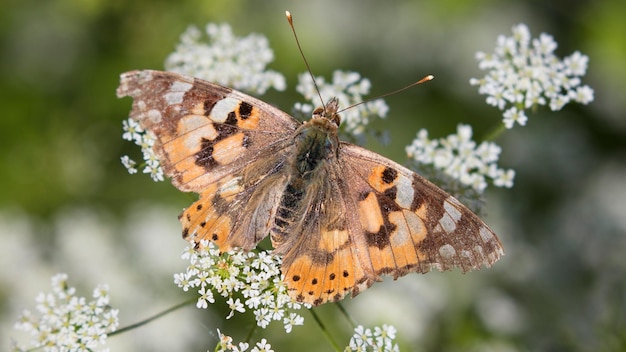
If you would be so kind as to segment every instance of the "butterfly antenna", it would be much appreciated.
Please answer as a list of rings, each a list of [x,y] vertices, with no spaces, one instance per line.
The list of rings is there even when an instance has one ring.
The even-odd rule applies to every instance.
[[[433,75],[428,75],[417,81],[399,89],[372,98],[356,103],[337,111],[337,113],[347,110],[374,100],[386,97],[395,94],[399,93],[412,87],[429,81],[435,78]]]
[[[292,31],[299,51],[314,85],[317,93],[324,109],[326,108],[325,104],[320,92],[319,88],[306,58],[301,47],[296,31],[293,24],[293,19],[291,14],[289,11],[285,11],[285,14],[290,26]]]

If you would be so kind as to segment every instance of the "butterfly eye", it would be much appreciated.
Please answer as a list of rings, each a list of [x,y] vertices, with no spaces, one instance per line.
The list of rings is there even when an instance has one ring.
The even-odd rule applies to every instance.
[[[317,117],[320,118],[324,116],[324,108],[322,107],[318,107],[316,108],[315,108],[312,114],[313,117]]]

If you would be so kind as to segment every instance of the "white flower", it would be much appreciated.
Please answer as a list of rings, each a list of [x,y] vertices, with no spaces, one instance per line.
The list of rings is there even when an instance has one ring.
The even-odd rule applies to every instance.
[[[271,346],[267,341],[267,340],[263,338],[261,341],[256,343],[256,344],[251,351],[252,352],[273,352],[272,348],[271,350]]]
[[[249,348],[249,344],[241,341],[238,345],[234,345],[232,337],[228,336],[224,334],[217,328],[218,336],[220,340],[218,344],[215,349],[215,351],[220,352],[230,351],[235,352],[240,352],[245,351]]]
[[[430,140],[425,129],[420,130],[411,145],[406,147],[407,155],[418,163],[427,165],[432,164],[434,168],[442,171],[449,176],[460,181],[464,185],[470,186],[481,194],[487,187],[486,177],[492,179],[495,186],[502,187],[512,187],[514,174],[513,170],[505,171],[497,167],[501,148],[493,142],[483,142],[478,145],[471,139],[473,134],[471,126],[459,124],[457,128],[457,133],[437,140]],[[515,117],[511,116],[511,121],[521,123],[527,122],[524,118],[519,116]],[[505,182],[503,176],[507,178]]]
[[[272,255],[270,251],[252,252],[246,253],[240,250],[232,250],[222,254],[214,243],[206,240],[202,240],[198,249],[194,250],[192,246],[185,249],[182,258],[190,262],[186,272],[174,274],[174,282],[185,291],[191,288],[196,288],[199,296],[197,303],[198,308],[207,308],[209,303],[214,303],[214,297],[212,292],[216,292],[225,298],[230,310],[227,319],[232,318],[237,312],[244,313],[247,308],[253,311],[258,326],[265,328],[273,321],[283,321],[286,332],[290,332],[293,326],[303,324],[303,318],[298,313],[289,311],[296,311],[303,308],[310,308],[310,305],[294,304],[288,294],[280,272],[281,257]]]
[[[359,73],[337,70],[333,72],[333,79],[332,83],[327,83],[323,77],[316,77],[314,78],[324,103],[327,103],[331,98],[335,97],[338,99],[340,108],[347,108],[354,104],[360,103],[366,100],[362,97],[369,93],[371,85],[368,79],[362,78]],[[347,133],[355,135],[361,134],[365,131],[365,127],[369,122],[372,117],[384,118],[388,111],[388,107],[382,99],[376,99],[376,100],[352,107],[342,112],[342,125]],[[309,104],[301,103],[296,103],[293,108],[303,114],[309,115],[313,110],[313,106],[317,106],[321,105],[319,98],[318,92],[309,73],[303,73],[298,76],[299,83],[295,89],[302,94]]]
[[[476,58],[480,69],[488,71],[485,77],[478,79],[474,78],[470,79],[470,85],[479,85],[479,93],[487,96],[486,103],[504,111],[503,121],[507,128],[512,128],[517,121],[520,126],[525,125],[527,118],[524,110],[548,104],[553,111],[558,110],[571,101],[587,104],[593,100],[593,90],[587,86],[581,86],[581,77],[585,75],[588,65],[588,57],[577,51],[571,55],[561,60],[554,54],[557,44],[552,36],[544,33],[540,34],[539,38],[530,39],[530,33],[527,26],[522,24],[513,27],[511,37],[499,36],[493,54],[477,53]]]
[[[150,165],[150,164],[143,169],[143,173],[151,174],[150,175],[154,182],[163,181],[164,181],[164,177],[162,168],[158,165],[154,166],[154,164]]]
[[[523,110],[519,110],[515,107],[511,107],[505,111],[503,115],[504,117],[503,122],[506,128],[510,129],[514,126],[515,122],[522,126],[526,125],[527,118]]]
[[[208,303],[214,303],[214,300],[213,295],[209,288],[207,291],[206,287],[201,287],[198,292],[200,296],[198,298],[196,306],[199,308],[204,309],[208,308]]]
[[[137,173],[137,169],[135,168],[136,164],[136,163],[134,160],[130,159],[130,157],[126,155],[125,155],[121,157],[121,159],[122,165],[128,170],[129,174],[133,174]]]
[[[137,145],[141,147],[144,163],[142,164],[143,168],[142,172],[150,175],[153,181],[157,182],[164,181],[164,175],[158,158],[154,152],[153,148],[156,138],[152,132],[143,130],[135,120],[129,118],[129,119],[123,121],[123,139],[131,140]],[[121,162],[131,175],[137,173],[137,163],[128,156],[126,155],[121,157]]]
[[[257,325],[262,328],[266,328],[269,323],[271,322],[272,318],[272,317],[268,308],[264,307],[263,308],[257,309],[254,312],[255,318],[257,322]]]
[[[16,346],[18,350],[35,349],[41,348],[45,351],[73,351],[92,350],[106,343],[107,335],[115,330],[119,324],[118,317],[118,310],[109,307],[109,290],[107,285],[100,285],[93,290],[93,301],[88,302],[86,298],[75,296],[75,289],[67,284],[68,274],[57,274],[51,279],[52,285],[52,293],[45,294],[41,292],[36,298],[36,308],[41,316],[37,317],[28,311],[24,311],[15,324],[15,328],[29,333],[33,338],[29,347]]]
[[[570,98],[580,103],[584,104],[588,104],[592,101],[594,100],[594,91],[589,86],[585,85],[586,86],[577,87],[575,92],[570,92]]]
[[[191,26],[182,34],[175,52],[169,55],[165,64],[167,70],[196,77],[237,89],[259,94],[265,93],[270,87],[281,91],[285,89],[286,85],[284,77],[277,72],[265,69],[266,65],[273,61],[273,52],[269,47],[267,38],[258,34],[251,34],[245,37],[235,37],[230,26],[226,24],[221,25],[210,23],[205,27],[206,39],[197,27]]]
[[[392,326],[386,324],[381,327],[375,326],[373,334],[370,328],[365,329],[361,324],[354,329],[354,333],[350,340],[349,344],[345,349],[345,351],[399,351],[398,345],[393,343],[395,338],[397,330]]]
[[[231,310],[230,314],[226,317],[226,319],[230,319],[234,314],[235,310],[241,313],[245,312],[245,309],[243,304],[241,303],[239,298],[238,297],[235,301],[231,296],[226,302]]]
[[[507,170],[498,169],[497,172],[496,177],[494,177],[494,185],[501,187],[511,188],[513,186],[513,182],[515,174],[515,171],[511,169]]]
[[[123,120],[123,128],[124,134],[123,132],[122,138],[129,141],[136,141],[140,139],[144,131],[140,125],[135,120],[131,119]]]
[[[295,313],[290,313],[289,316],[284,318],[283,321],[286,333],[290,333],[291,331],[293,326],[299,325],[303,325],[304,321],[303,317]]]

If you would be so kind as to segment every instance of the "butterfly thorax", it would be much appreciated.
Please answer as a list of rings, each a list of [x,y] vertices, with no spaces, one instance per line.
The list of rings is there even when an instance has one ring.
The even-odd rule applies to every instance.
[[[337,156],[339,145],[339,140],[337,134],[339,119],[337,112],[337,100],[333,99],[323,108],[317,108],[314,112],[312,118],[297,129],[294,135],[294,141],[295,145],[294,152],[290,158],[288,180],[282,195],[280,203],[277,209],[272,230],[272,240],[275,247],[281,244],[290,233],[296,233],[292,227],[302,223],[304,214],[310,213],[308,195],[318,191],[318,186],[327,175],[327,168]]]

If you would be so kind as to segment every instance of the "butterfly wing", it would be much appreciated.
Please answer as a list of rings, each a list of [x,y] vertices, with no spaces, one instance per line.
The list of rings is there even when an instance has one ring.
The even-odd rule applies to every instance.
[[[206,238],[215,241],[223,252],[236,246],[249,250],[268,233],[269,220],[275,211],[276,197],[285,182],[281,172],[291,146],[289,137],[300,124],[297,120],[264,102],[231,89],[175,73],[145,70],[128,72],[121,76],[121,82],[117,92],[118,97],[129,96],[134,100],[130,117],[139,122],[144,129],[153,133],[156,138],[153,148],[166,175],[172,178],[172,183],[182,191],[192,191],[200,194],[200,199],[182,213],[183,236],[196,242]]]
[[[299,242],[289,245],[283,260],[283,272],[292,298],[316,305],[329,301],[337,301],[350,292],[353,296],[380,280],[382,275],[391,275],[395,278],[414,272],[426,273],[432,269],[447,270],[457,267],[463,272],[491,265],[503,255],[502,245],[494,233],[477,216],[451,196],[419,175],[392,161],[368,150],[342,142],[336,165],[328,165],[329,175],[320,187],[329,190],[317,193],[308,223],[298,236]]]
[[[345,168],[345,175],[350,181],[351,187],[346,190],[358,210],[360,217],[360,224],[354,224],[354,232],[360,234],[358,240],[367,242],[369,259],[376,275],[389,274],[396,278],[411,272],[427,272],[434,268],[444,271],[458,266],[463,272],[491,265],[503,255],[503,248],[498,238],[481,219],[452,196],[419,175],[400,165],[371,151],[346,143],[341,150],[340,162]]]
[[[199,79],[170,72],[146,70],[123,73],[117,92],[118,97],[130,96],[134,100],[130,117],[138,121],[144,129],[153,132],[156,137],[154,148],[166,175],[172,178],[173,184],[182,191],[202,192],[211,184],[225,176],[239,172],[252,161],[285,147],[287,138],[301,123],[289,115],[270,105],[240,92]]]
[[[328,301],[337,301],[355,289],[368,287],[373,276],[363,272],[363,266],[359,261],[359,242],[355,241],[348,225],[355,213],[345,198],[343,191],[349,186],[341,176],[340,164],[334,162],[324,161],[324,171],[316,177],[315,181],[307,185],[307,195],[302,203],[308,207],[304,211],[304,216],[290,228],[289,235],[276,237],[272,233],[272,242],[276,253],[283,256],[281,270],[290,295],[295,300],[315,305],[319,305]]]

